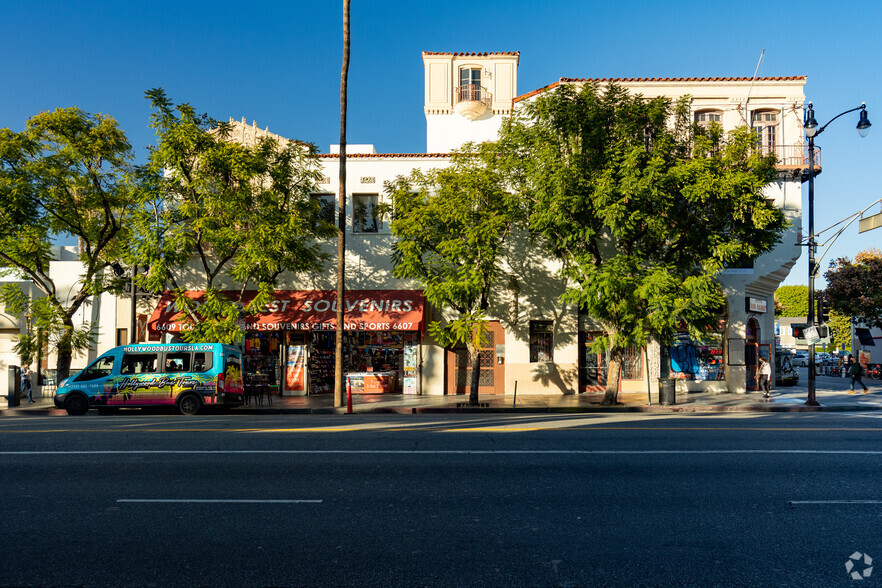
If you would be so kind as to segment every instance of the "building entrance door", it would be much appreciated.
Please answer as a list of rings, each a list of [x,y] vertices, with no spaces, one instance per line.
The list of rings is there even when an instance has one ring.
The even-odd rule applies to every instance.
[[[479,351],[479,394],[505,394],[505,376],[503,358],[497,358],[497,345],[505,345],[505,332],[499,321],[492,321],[487,324],[487,329]],[[471,369],[467,349],[464,346],[446,350],[446,388],[447,394],[466,394],[470,393]]]

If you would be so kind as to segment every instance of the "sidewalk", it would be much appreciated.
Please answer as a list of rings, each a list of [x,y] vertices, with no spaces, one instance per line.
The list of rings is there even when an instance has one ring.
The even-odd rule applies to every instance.
[[[793,388],[784,387],[773,390],[771,400],[765,400],[759,392],[744,394],[722,393],[676,393],[676,405],[664,406],[658,404],[658,392],[654,391],[649,405],[646,393],[620,393],[618,399],[620,404],[614,407],[601,406],[602,394],[557,395],[517,395],[482,396],[478,407],[468,406],[468,395],[447,396],[435,395],[414,396],[393,394],[377,395],[353,395],[353,412],[361,414],[378,413],[416,414],[423,413],[487,413],[518,412],[522,413],[635,412],[701,413],[726,412],[794,412],[882,410],[882,381],[872,380],[865,382],[871,392],[849,394],[847,379],[818,376],[816,382],[816,398],[821,407],[806,406],[807,389],[804,382]],[[346,414],[345,397],[343,407],[334,408],[332,394],[302,397],[273,397],[270,405],[265,398],[263,403],[233,409],[230,414]],[[31,416],[66,415],[66,411],[55,408],[52,398],[39,399],[35,404],[28,404],[26,398],[21,406],[7,409],[5,396],[0,409],[1,416]]]

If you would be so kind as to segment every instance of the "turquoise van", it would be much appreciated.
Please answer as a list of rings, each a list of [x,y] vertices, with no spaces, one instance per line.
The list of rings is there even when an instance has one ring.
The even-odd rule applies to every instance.
[[[55,398],[56,407],[65,409],[69,415],[83,415],[91,408],[105,409],[174,406],[183,415],[195,415],[205,406],[236,406],[242,404],[244,397],[242,351],[237,347],[215,343],[202,344],[137,344],[120,346],[109,350],[78,374],[66,379],[59,384]]]

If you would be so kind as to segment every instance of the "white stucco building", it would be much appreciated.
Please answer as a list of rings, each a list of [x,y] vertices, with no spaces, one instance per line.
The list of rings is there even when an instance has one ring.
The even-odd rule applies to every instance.
[[[503,121],[523,102],[563,84],[584,84],[584,79],[560,78],[544,87],[520,93],[517,83],[519,53],[423,53],[427,152],[378,154],[370,144],[347,146],[347,288],[353,290],[346,351],[348,364],[389,374],[388,391],[428,394],[466,393],[467,373],[464,350],[440,348],[425,331],[425,323],[442,317],[441,311],[425,304],[416,284],[394,279],[390,257],[392,238],[387,225],[373,213],[385,197],[383,184],[416,168],[427,169],[448,165],[448,153],[465,143],[494,140]],[[780,244],[749,267],[729,269],[719,277],[728,302],[728,328],[713,341],[693,342],[684,339],[669,349],[633,350],[623,370],[622,392],[655,392],[659,375],[670,371],[678,380],[678,389],[744,392],[751,382],[756,355],[775,352],[773,293],[799,257],[798,238],[801,228],[801,187],[806,164],[801,121],[805,76],[756,78],[623,78],[594,80],[601,83],[613,82],[646,96],[690,97],[695,122],[718,121],[727,131],[743,124],[755,128],[761,147],[779,156],[779,177],[767,192],[791,223]],[[481,352],[481,394],[519,393],[577,394],[602,390],[606,380],[606,359],[587,348],[598,329],[574,307],[562,307],[557,300],[564,287],[553,262],[529,253],[527,243],[514,245],[526,253],[512,262],[500,284],[489,338]],[[274,372],[276,391],[283,394],[326,393],[331,329],[327,322],[336,281],[333,258],[326,274],[305,279],[288,278],[276,293],[277,302],[260,318],[242,323],[248,331],[246,355]],[[138,310],[153,339],[174,339],[173,309],[167,297],[142,303]],[[325,176],[315,197],[324,201],[333,215],[338,189],[339,152],[333,148],[321,158]],[[128,325],[130,301],[123,297],[113,309],[101,303],[101,330],[112,334]],[[272,134],[254,124],[231,120],[234,139],[247,143]],[[327,252],[336,255],[336,242],[327,242]],[[364,389],[384,384],[363,380]]]

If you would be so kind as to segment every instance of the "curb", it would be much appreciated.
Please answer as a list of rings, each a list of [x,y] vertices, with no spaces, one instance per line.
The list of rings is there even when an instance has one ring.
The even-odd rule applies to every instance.
[[[506,413],[519,414],[576,414],[580,413],[599,414],[645,413],[668,414],[719,413],[775,413],[798,412],[862,412],[882,410],[882,406],[844,405],[822,406],[757,404],[755,405],[727,406],[708,405],[704,406],[674,405],[670,406],[630,406],[626,405],[610,407],[593,406],[581,407],[373,407],[361,409],[355,408],[352,414],[502,414]],[[233,409],[227,414],[236,415],[280,415],[285,414],[310,415],[347,414],[345,407],[323,407],[319,408],[291,408]],[[0,416],[7,417],[68,416],[65,410],[52,407],[27,409],[0,409]]]

